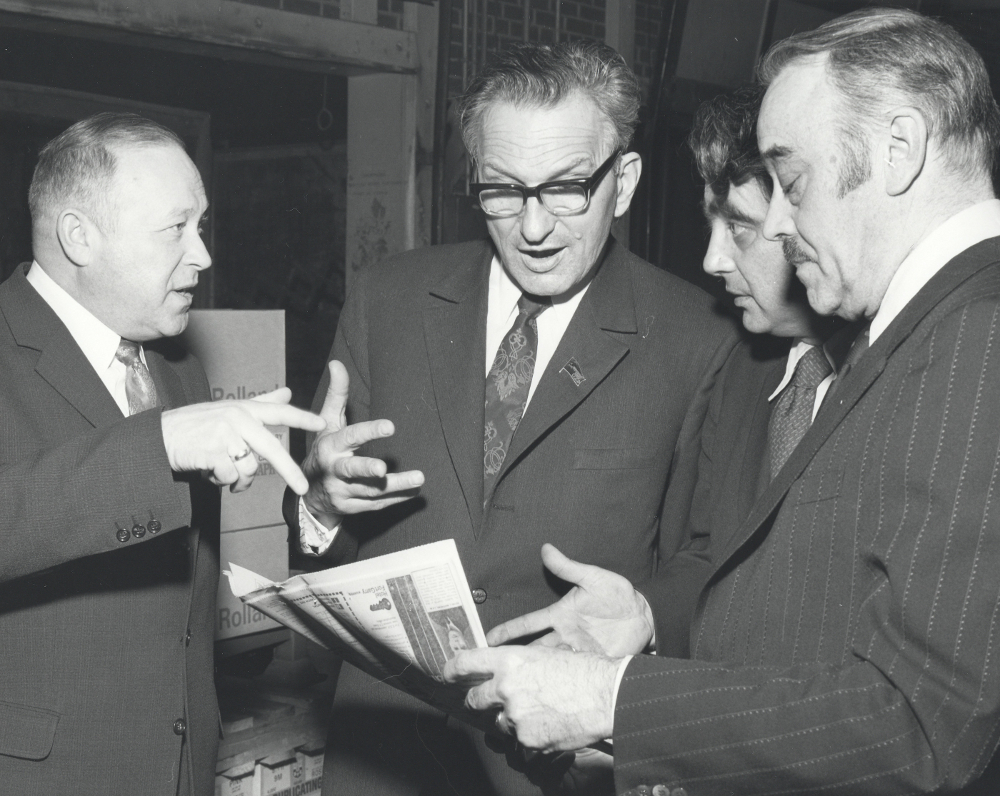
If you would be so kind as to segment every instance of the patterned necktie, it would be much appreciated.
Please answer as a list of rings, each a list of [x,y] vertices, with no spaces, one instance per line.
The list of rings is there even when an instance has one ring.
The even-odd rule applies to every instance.
[[[833,370],[821,346],[816,346],[809,349],[799,360],[791,380],[776,402],[771,415],[768,433],[771,469],[771,479],[775,477],[811,425],[817,387]]]
[[[140,357],[139,344],[122,338],[115,355],[117,359],[125,365],[126,369],[125,389],[130,416],[159,405],[156,388],[150,373]]]
[[[485,395],[484,480],[484,500],[490,495],[508,450],[515,430],[524,412],[534,369],[538,342],[536,317],[551,304],[549,300],[523,295],[518,302],[518,314],[512,326],[500,343],[486,380]]]

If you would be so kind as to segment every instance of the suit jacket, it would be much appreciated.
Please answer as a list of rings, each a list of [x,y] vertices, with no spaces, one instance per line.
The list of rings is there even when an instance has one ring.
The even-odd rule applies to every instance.
[[[166,459],[158,409],[126,418],[63,324],[25,278],[26,267],[20,267],[0,288],[0,548],[0,790],[11,793],[142,794],[212,793],[218,728],[213,679],[214,604],[218,575],[218,490],[202,482],[175,478]],[[190,357],[148,344],[145,358],[166,408],[208,399],[208,385],[200,365]]]
[[[1000,526],[997,502],[1000,471],[1000,415],[994,406],[1000,383],[996,343],[1000,327],[1000,237],[975,245],[945,266],[912,300],[839,384],[808,433],[726,546],[700,600],[692,637],[692,661],[639,657],[630,662],[619,692],[615,720],[616,784],[621,791],[641,785],[683,786],[688,794],[840,793],[996,792],[997,781],[982,775],[1000,739],[1000,676],[995,649],[1000,600]]]
[[[427,477],[420,498],[387,510],[346,519],[343,530],[363,559],[448,537],[455,538],[485,628],[552,603],[568,589],[545,572],[538,556],[542,542],[551,542],[572,558],[612,569],[641,584],[651,580],[658,561],[670,560],[683,541],[684,518],[660,522],[665,490],[693,489],[701,428],[714,378],[737,340],[731,322],[713,314],[711,299],[698,289],[638,259],[613,242],[533,394],[491,495],[483,496],[485,326],[492,245],[478,242],[412,251],[358,275],[342,315],[332,355],[344,363],[350,375],[349,422],[388,417],[396,424],[395,437],[371,444],[366,453],[387,460],[394,470],[421,469]],[[417,793],[420,787],[448,787],[467,794],[538,792],[476,733],[348,666],[338,682],[325,775],[327,793]],[[683,653],[696,591],[686,602],[678,593],[671,617],[658,616],[658,639]],[[317,395],[317,406],[327,390],[324,380]]]

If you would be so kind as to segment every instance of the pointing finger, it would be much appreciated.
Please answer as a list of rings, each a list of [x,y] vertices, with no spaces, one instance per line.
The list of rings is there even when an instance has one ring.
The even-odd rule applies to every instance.
[[[282,387],[266,393],[261,393],[251,398],[250,400],[267,403],[282,404],[288,404],[292,396],[291,390],[287,387]]]
[[[322,417],[302,409],[283,403],[273,403],[266,401],[251,401],[244,402],[239,406],[250,415],[264,425],[277,426],[286,426],[303,429],[309,431],[322,431],[326,425]]]
[[[553,626],[550,608],[545,608],[507,621],[491,629],[486,637],[488,643],[492,646],[498,646],[514,639],[551,629]]]
[[[245,441],[260,458],[269,462],[274,469],[297,495],[304,495],[308,490],[309,484],[304,474],[278,440],[264,427],[249,423],[246,428],[242,430]]]

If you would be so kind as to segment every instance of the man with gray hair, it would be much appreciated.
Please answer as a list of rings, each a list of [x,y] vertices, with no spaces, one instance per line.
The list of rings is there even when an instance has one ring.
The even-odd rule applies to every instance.
[[[248,489],[263,457],[301,494],[307,480],[264,424],[287,425],[317,431],[326,425],[319,417],[287,405],[291,394],[284,388],[255,401],[210,401],[207,380],[198,362],[169,338],[184,330],[199,274],[212,264],[199,232],[207,201],[197,169],[174,132],[135,114],[105,113],[77,122],[41,151],[30,189],[34,262],[20,266],[0,287],[0,678],[0,789],[5,793],[72,793],[111,796],[206,796],[213,792],[218,730],[213,664],[215,603],[219,573],[219,485]]]
[[[714,316],[709,296],[633,256],[610,237],[612,222],[627,210],[640,175],[640,157],[628,149],[639,106],[638,82],[619,55],[601,43],[577,42],[555,46],[523,45],[504,54],[472,83],[462,103],[463,135],[478,169],[472,190],[487,218],[490,240],[410,252],[357,275],[336,333],[330,379],[321,385],[317,399],[330,430],[318,437],[303,468],[312,483],[306,498],[289,512],[309,548],[332,545],[334,561],[356,550],[364,558],[454,537],[486,628],[550,603],[569,587],[538,566],[539,547],[549,541],[575,558],[618,572],[646,589],[659,563],[670,560],[681,545],[685,517],[662,516],[665,495],[690,494],[710,385],[737,340],[731,323]],[[538,787],[488,746],[482,735],[347,666],[338,683],[324,774],[326,794],[380,793],[538,794]],[[684,654],[692,604],[679,596],[655,617],[644,607],[641,623],[647,634],[655,621],[659,651]],[[512,765],[549,784],[573,756],[527,760],[508,748]],[[693,569],[704,573],[703,559],[692,553]],[[687,511],[687,498],[669,501]],[[365,456],[351,455],[363,443]]]
[[[518,740],[533,749],[558,750],[614,737],[616,787],[631,794],[922,793],[997,794],[996,752],[1000,733],[1000,674],[995,651],[1000,599],[1000,526],[996,517],[1000,467],[1000,415],[993,406],[1000,389],[1000,209],[991,182],[1000,121],[983,60],[953,29],[909,10],[864,9],[776,44],[759,68],[766,91],[758,122],[758,143],[775,185],[763,227],[765,237],[799,241],[795,266],[814,310],[863,324],[827,401],[798,447],[721,549],[694,619],[691,660],[641,656],[626,659],[528,647],[465,651],[450,662],[445,676],[475,683],[466,701],[479,709],[501,709]]]

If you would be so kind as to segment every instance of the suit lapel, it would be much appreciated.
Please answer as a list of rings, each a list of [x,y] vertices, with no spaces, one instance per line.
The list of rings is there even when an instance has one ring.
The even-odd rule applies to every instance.
[[[0,296],[0,306],[18,345],[38,351],[39,356],[35,366],[36,372],[92,425],[98,427],[120,420],[123,416],[120,409],[67,329],[54,312],[27,281],[25,268],[20,266],[9,281],[11,291]]]
[[[181,381],[175,371],[170,367],[163,354],[152,345],[143,346],[147,366],[156,386],[159,402],[163,409],[167,410],[186,405],[188,401]]]
[[[911,334],[919,322],[962,283],[990,264],[1000,260],[1000,238],[993,238],[976,245],[956,257],[937,273],[906,306],[847,375],[830,402],[825,402],[815,421],[778,474],[754,505],[751,512],[718,561],[716,573],[732,555],[750,539],[780,505],[793,483],[798,479],[822,446],[885,369],[889,357]]]
[[[768,452],[768,433],[772,407],[769,397],[779,385],[784,374],[788,356],[776,360],[772,367],[762,374],[759,384],[755,385],[757,398],[752,418],[747,430],[746,443],[743,447],[743,455],[739,464],[740,468],[739,490],[737,495],[738,517],[747,517],[761,491],[762,479],[766,482],[770,480],[766,472],[770,466]]]
[[[434,394],[445,441],[465,498],[474,530],[478,534],[483,508],[483,447],[486,320],[490,263],[493,255],[492,247],[485,245],[482,254],[472,262],[459,263],[451,273],[431,291],[431,305],[424,310],[424,333]]]
[[[629,274],[616,252],[616,244],[612,242],[600,270],[584,296],[538,384],[525,413],[513,437],[510,451],[502,466],[497,483],[550,428],[583,401],[629,351],[628,345],[609,335],[608,331],[629,334],[636,334],[635,306]]]

